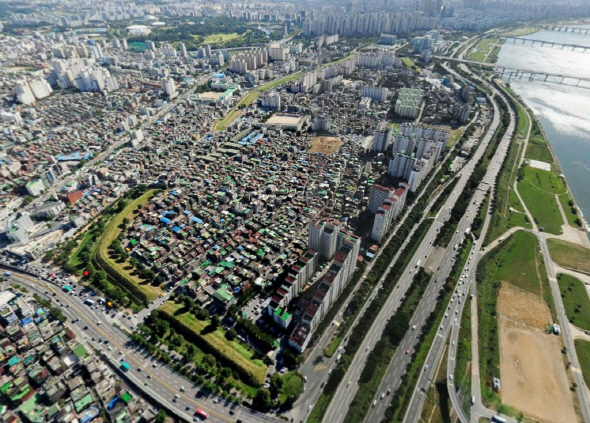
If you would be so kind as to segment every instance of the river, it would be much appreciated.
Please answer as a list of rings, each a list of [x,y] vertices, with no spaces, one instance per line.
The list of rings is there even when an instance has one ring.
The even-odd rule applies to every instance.
[[[510,80],[510,86],[525,102],[533,111],[541,123],[578,206],[582,211],[586,221],[590,221],[590,89],[528,80],[524,77],[522,80],[514,79]],[[522,45],[508,40],[503,46],[498,57],[498,64],[503,66],[590,78],[590,50],[586,53],[556,48],[533,46],[529,43]],[[585,35],[542,30],[525,38],[571,44],[590,46],[590,34]],[[590,26],[580,26],[586,29]]]

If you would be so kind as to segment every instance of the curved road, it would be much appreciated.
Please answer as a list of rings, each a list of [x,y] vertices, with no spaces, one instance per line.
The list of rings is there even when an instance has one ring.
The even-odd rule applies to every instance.
[[[117,363],[123,359],[132,367],[125,375],[140,389],[157,402],[172,410],[185,421],[192,421],[194,410],[199,407],[209,413],[208,421],[216,423],[234,423],[239,415],[244,423],[254,423],[264,421],[277,423],[283,421],[244,407],[234,410],[236,415],[229,414],[231,404],[212,396],[197,399],[198,394],[203,394],[200,388],[156,360],[146,351],[134,347],[125,333],[113,325],[115,321],[96,308],[84,304],[85,297],[67,294],[59,287],[11,270],[12,276],[9,280],[19,283],[36,292],[57,303],[68,318],[69,325],[81,340],[85,339]],[[99,339],[108,340],[108,344],[98,342]],[[177,402],[173,401],[176,394],[180,396]],[[185,391],[180,393],[180,387],[185,387]],[[76,324],[72,321],[76,319],[80,319]],[[188,405],[191,410],[185,410]],[[212,402],[219,400],[219,404]]]

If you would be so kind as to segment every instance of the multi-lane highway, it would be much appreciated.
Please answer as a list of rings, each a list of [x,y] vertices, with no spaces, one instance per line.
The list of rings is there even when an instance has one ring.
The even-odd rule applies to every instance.
[[[295,421],[300,421],[305,419],[322,392],[323,387],[329,376],[330,371],[336,364],[337,354],[330,358],[324,356],[323,348],[330,342],[342,319],[343,314],[348,306],[348,302],[342,305],[334,324],[327,329],[309,353],[305,362],[299,370],[308,380],[306,392],[301,396],[287,416]],[[403,224],[406,218],[412,211],[414,207],[422,197],[423,190],[411,206],[405,212],[404,216],[383,244],[385,247],[396,234],[398,228]],[[368,274],[385,248],[381,248],[375,257],[365,270],[357,285],[351,293],[350,298],[354,296],[362,281]],[[358,314],[356,320],[350,327],[354,327],[366,308],[370,306],[373,299],[383,280],[376,284],[374,291]],[[404,251],[406,245],[417,227],[417,224],[412,229],[406,240],[392,260],[388,270],[390,269]],[[428,181],[423,182],[424,186],[428,186],[440,168],[448,165],[447,161],[448,156],[439,164]],[[431,200],[431,204],[435,202],[438,197],[438,194]],[[350,330],[343,338],[347,339],[350,334]],[[382,277],[388,274],[387,270]]]
[[[200,388],[156,360],[146,351],[138,348],[130,342],[128,336],[114,325],[115,321],[106,315],[98,306],[91,307],[83,303],[86,297],[64,293],[60,287],[12,270],[11,280],[27,287],[30,291],[38,293],[54,302],[55,306],[60,306],[68,321],[67,325],[73,329],[79,339],[86,340],[90,345],[106,354],[115,366],[123,359],[132,367],[125,375],[147,395],[174,412],[178,417],[191,422],[197,407],[209,413],[208,421],[219,423],[235,422],[239,411],[239,417],[244,423],[267,422],[280,422],[280,420],[244,407],[232,410],[230,405],[217,397],[207,395],[197,398],[203,394]],[[175,394],[180,396],[175,402]]]
[[[466,231],[472,224],[477,214],[477,209],[482,203],[489,185],[494,183],[494,177],[493,173],[499,170],[501,161],[495,156],[485,176],[473,196],[469,207],[460,221],[445,253],[440,267],[433,277],[412,319],[411,325],[422,326],[427,316],[433,311],[436,304],[436,299],[441,287],[437,281],[445,280],[450,273],[455,255],[454,246],[462,242]],[[383,380],[375,398],[376,403],[367,414],[365,422],[381,421],[389,403],[386,396],[381,398],[383,393],[390,389],[394,390],[398,387],[407,364],[410,358],[406,355],[404,360],[405,350],[412,352],[419,340],[413,334],[408,333],[395,353],[394,358]],[[455,291],[433,343],[443,345],[450,328],[457,326],[459,321],[460,311],[464,305],[468,290],[468,286],[460,283]],[[497,106],[494,102],[494,118],[475,156],[462,171],[461,180],[452,193],[456,196],[460,195],[477,161],[484,152],[500,122]],[[423,375],[434,373],[438,360],[435,355],[429,354],[415,390],[414,397],[427,391],[428,378]],[[413,397],[407,413],[418,421],[422,404],[417,404]],[[463,270],[461,280],[465,280],[473,267],[471,250],[470,256]],[[451,196],[443,208],[443,212],[457,200]],[[506,150],[507,146],[500,143],[496,154]]]
[[[477,162],[482,155],[500,123],[499,114],[495,113],[487,133],[483,138],[477,151],[472,158],[459,173],[459,181],[418,248],[412,259],[404,271],[396,287],[385,304],[375,322],[366,335],[364,341],[355,356],[343,381],[338,388],[325,415],[324,421],[335,422],[342,422],[346,416],[347,410],[359,387],[358,379],[366,363],[367,353],[381,337],[385,325],[389,317],[395,312],[412,281],[413,273],[418,260],[426,260],[433,249],[432,244],[439,229],[447,218],[449,213],[463,189]],[[406,349],[412,351],[418,341],[417,336],[410,332],[404,339],[397,351],[385,377],[381,389],[378,393],[378,401],[374,408],[370,410],[368,421],[379,421],[385,410],[390,398],[386,395],[381,399],[382,394],[397,386],[410,358],[410,354],[405,354]],[[412,324],[423,323],[434,307],[436,302],[436,295],[424,295],[425,300],[421,302],[413,318]],[[463,221],[449,246],[451,250],[477,213],[473,210],[470,217]],[[444,271],[448,276],[453,260],[452,254],[445,256],[437,272],[437,276],[446,277]],[[430,285],[438,284],[434,276]],[[432,287],[430,291],[434,292],[441,287]]]

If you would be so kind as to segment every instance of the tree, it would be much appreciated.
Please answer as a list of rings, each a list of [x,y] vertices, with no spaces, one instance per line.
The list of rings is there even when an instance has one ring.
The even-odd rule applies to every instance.
[[[211,320],[211,325],[215,328],[219,327],[221,324],[221,320],[219,316],[218,315],[214,315]]]
[[[237,337],[237,331],[233,328],[232,328],[226,332],[226,336],[225,334],[227,340],[232,341],[236,339]]]
[[[265,411],[269,409],[272,405],[272,401],[270,393],[268,389],[263,388],[258,390],[257,394],[253,401],[254,407],[261,411]]]
[[[168,417],[164,409],[160,409],[157,414],[155,418],[155,421],[158,423],[164,423]]]

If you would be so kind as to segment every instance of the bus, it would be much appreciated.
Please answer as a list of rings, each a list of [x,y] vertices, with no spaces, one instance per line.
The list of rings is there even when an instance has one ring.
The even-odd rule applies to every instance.
[[[63,292],[69,293],[71,291],[71,287],[68,285],[64,285],[63,290],[65,291]]]
[[[194,414],[195,416],[200,418],[203,420],[207,419],[209,416],[209,414],[203,410],[199,408],[197,408]]]
[[[507,422],[505,418],[498,416],[493,416],[491,420],[492,422],[497,423],[505,423]]]
[[[130,366],[124,361],[122,361],[120,366],[123,371],[127,372],[130,368]]]
[[[94,301],[88,298],[83,302],[86,304],[91,306],[94,305]]]

